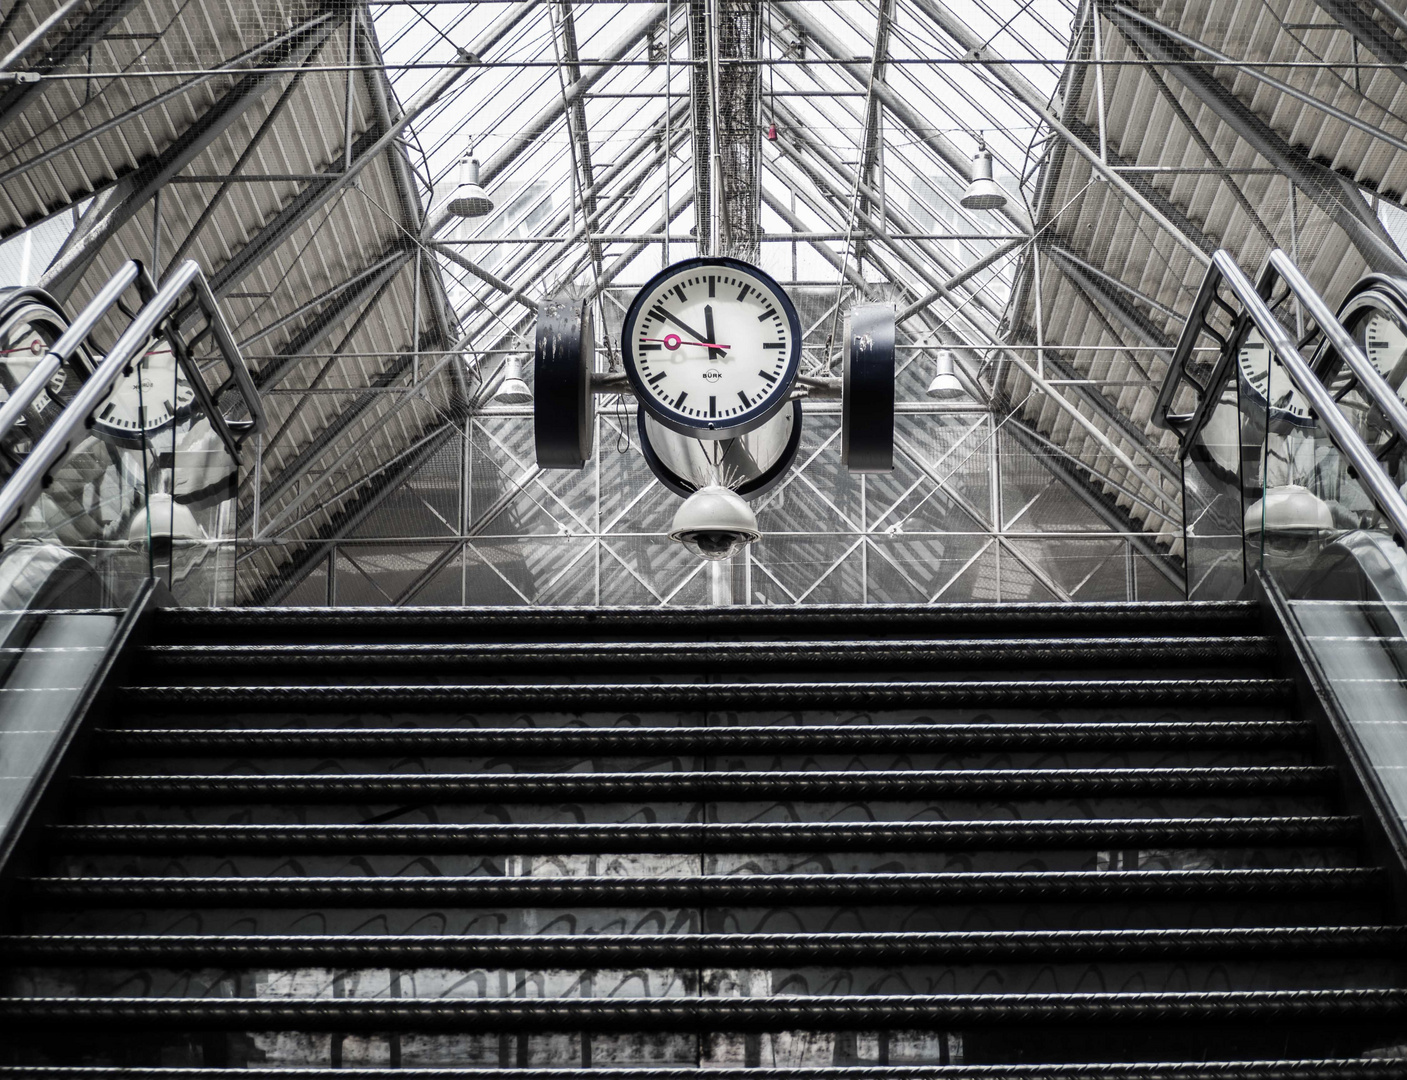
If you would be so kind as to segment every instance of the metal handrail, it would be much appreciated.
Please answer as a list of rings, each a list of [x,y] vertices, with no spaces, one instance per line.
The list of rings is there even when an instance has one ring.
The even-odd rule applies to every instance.
[[[1333,351],[1343,360],[1367,398],[1382,414],[1400,437],[1407,439],[1407,406],[1398,395],[1297,267],[1283,250],[1277,249],[1270,253],[1269,264],[1287,285],[1310,315]]]
[[[97,324],[120,298],[123,292],[141,277],[145,277],[141,264],[134,260],[125,262],[60,336],[13,391],[0,409],[0,442],[4,439],[28,410],[62,365],[67,362],[87,339]]]
[[[75,443],[87,434],[93,412],[106,400],[125,371],[141,354],[186,290],[194,286],[216,341],[229,362],[242,392],[246,379],[251,394],[245,398],[252,418],[229,425],[213,406],[207,386],[193,364],[186,367],[187,376],[215,428],[236,455],[239,447],[228,427],[237,425],[244,436],[262,430],[264,419],[258,397],[238,349],[234,345],[197,262],[188,259],[172,271],[123,332],[101,363],[0,491],[0,537],[13,528],[33,504],[51,479],[52,471],[67,458]],[[177,349],[177,360],[186,365],[185,349]]]
[[[1224,248],[1213,254],[1213,269],[1220,273],[1291,378],[1297,390],[1308,400],[1317,419],[1328,431],[1332,439],[1392,525],[1394,539],[1401,544],[1407,536],[1407,501],[1330,394],[1303,358],[1294,339],[1276,317],[1263,296]],[[1324,334],[1336,348],[1345,341],[1353,348],[1343,355],[1352,369],[1354,352],[1365,367],[1372,367],[1333,315],[1288,259],[1275,260],[1275,252],[1270,265],[1298,296],[1300,287],[1318,300],[1316,307],[1306,304]],[[1378,385],[1364,380],[1372,397]],[[1376,380],[1395,398],[1380,374]],[[1295,273],[1293,278],[1285,276],[1285,265]],[[1336,327],[1342,339],[1330,332]],[[1190,440],[1196,432],[1184,436]]]

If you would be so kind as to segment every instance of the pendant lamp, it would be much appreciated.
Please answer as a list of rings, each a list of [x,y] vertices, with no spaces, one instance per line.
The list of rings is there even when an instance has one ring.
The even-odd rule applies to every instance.
[[[927,395],[932,398],[943,400],[951,400],[966,396],[966,392],[956,374],[954,355],[949,349],[939,349],[936,355],[936,374],[927,389]]]
[[[990,210],[1000,209],[1006,205],[1007,197],[1004,191],[993,179],[993,158],[983,143],[979,143],[978,150],[972,161],[971,179],[960,201],[962,206],[969,209]]]
[[[446,212],[454,216],[465,218],[482,217],[492,212],[495,204],[479,182],[479,165],[471,142],[460,159],[458,187],[446,206]]]

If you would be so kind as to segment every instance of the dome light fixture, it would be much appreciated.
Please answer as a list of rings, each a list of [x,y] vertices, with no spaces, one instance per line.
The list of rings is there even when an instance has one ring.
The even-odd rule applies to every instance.
[[[459,164],[459,179],[457,188],[446,206],[446,213],[463,218],[476,218],[485,216],[494,210],[494,203],[480,183],[479,174],[480,167],[471,141],[461,157]]]
[[[995,210],[1003,208],[1008,201],[1005,191],[993,180],[993,159],[984,142],[979,141],[978,149],[972,161],[970,182],[960,200],[962,207],[977,210]]]
[[[505,362],[503,378],[491,397],[492,403],[504,405],[519,405],[528,404],[533,401],[532,392],[524,380],[521,360],[516,356],[512,356]]]
[[[966,396],[966,392],[956,373],[954,355],[949,349],[938,349],[936,356],[936,374],[927,389],[927,396],[941,400],[952,400]]]

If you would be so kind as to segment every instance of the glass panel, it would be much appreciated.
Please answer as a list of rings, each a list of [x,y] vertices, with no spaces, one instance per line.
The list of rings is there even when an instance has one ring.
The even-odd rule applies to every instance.
[[[1259,420],[1262,433],[1254,464],[1248,462],[1245,515],[1246,555],[1288,600],[1290,611],[1363,755],[1376,774],[1400,820],[1407,820],[1407,579],[1407,555],[1393,542],[1389,525],[1323,423],[1313,415],[1254,403],[1243,410],[1249,420]],[[1370,446],[1383,441],[1374,409],[1353,406],[1342,411]],[[1271,364],[1267,400],[1282,404],[1291,389],[1287,372]]]
[[[1185,543],[1188,599],[1211,600],[1235,598],[1246,582],[1242,524],[1243,514],[1242,485],[1240,481],[1241,428],[1239,404],[1235,379],[1230,373],[1219,391],[1219,400],[1206,424],[1192,439],[1183,460]]]
[[[133,526],[135,537],[145,528],[151,575],[164,582],[182,606],[228,605],[234,598],[236,503],[238,460],[225,441],[221,419],[208,413],[177,360],[179,344],[158,338],[141,361],[142,377],[135,380],[139,416],[146,422],[138,444],[147,455],[150,513],[147,520]]]

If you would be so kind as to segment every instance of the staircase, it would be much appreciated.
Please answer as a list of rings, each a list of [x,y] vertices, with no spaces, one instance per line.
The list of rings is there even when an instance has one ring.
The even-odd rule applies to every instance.
[[[411,1076],[680,1077],[705,1068],[713,1076],[1329,1080],[1407,1076],[1407,982],[1387,871],[1364,856],[1364,824],[1340,803],[1341,778],[1319,755],[1254,604],[1149,604],[676,610],[170,609],[159,612],[67,795],[67,818],[44,825],[37,858],[14,882],[0,952],[0,1076],[153,1078]]]

